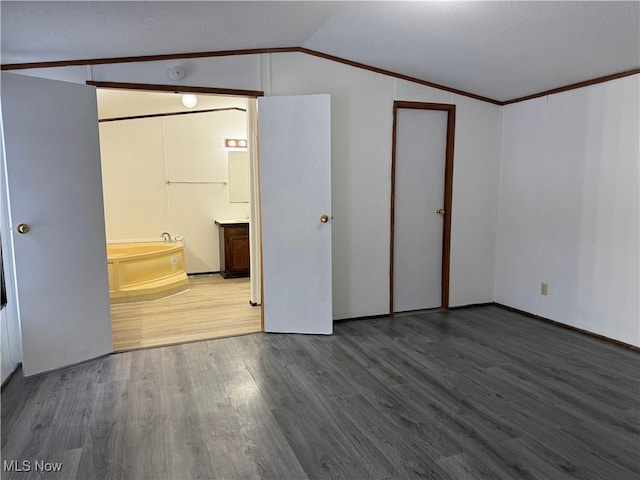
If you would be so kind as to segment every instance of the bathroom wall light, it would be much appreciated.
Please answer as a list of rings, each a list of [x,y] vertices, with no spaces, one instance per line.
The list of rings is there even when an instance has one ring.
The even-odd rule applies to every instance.
[[[197,102],[197,98],[195,95],[191,94],[183,94],[181,100],[183,105],[188,108],[192,108],[196,106]]]
[[[225,147],[230,148],[247,148],[247,140],[245,139],[225,139]]]

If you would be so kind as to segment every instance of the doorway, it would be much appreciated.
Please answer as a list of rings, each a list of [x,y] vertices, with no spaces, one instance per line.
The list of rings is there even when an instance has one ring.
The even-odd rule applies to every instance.
[[[249,228],[252,210],[249,149],[247,140],[250,135],[248,104],[252,101],[246,97],[97,88],[109,280],[114,350],[119,351],[222,337],[262,331],[260,300],[252,296],[251,282]]]
[[[390,314],[440,308],[448,309],[449,304],[449,279],[453,162],[455,123],[455,105],[396,101],[393,108],[392,168],[391,181],[390,302]]]

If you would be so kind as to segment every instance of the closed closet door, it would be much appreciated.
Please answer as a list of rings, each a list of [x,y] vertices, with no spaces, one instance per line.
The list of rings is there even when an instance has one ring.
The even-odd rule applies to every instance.
[[[448,111],[404,108],[398,108],[396,120],[395,195],[393,293],[393,312],[402,312],[442,307],[442,263],[444,204],[445,170]]]

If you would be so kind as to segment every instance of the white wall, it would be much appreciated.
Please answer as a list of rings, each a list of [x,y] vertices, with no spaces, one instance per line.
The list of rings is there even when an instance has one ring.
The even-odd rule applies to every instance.
[[[493,301],[498,158],[499,154],[499,107],[475,100],[298,53],[271,55],[271,91],[272,95],[327,93],[332,94],[332,154],[333,232],[334,318],[338,319],[387,313],[389,302],[390,188],[392,115],[393,100],[402,100],[457,104],[457,120],[454,171],[451,256],[450,306]]]
[[[640,76],[636,75],[609,82],[503,107],[495,295],[497,302],[634,345],[640,345],[639,276],[640,254],[639,213],[639,132]],[[549,283],[549,296],[540,295],[540,282]]]
[[[99,82],[117,82],[173,85],[177,87],[192,86],[207,86],[219,88],[250,90],[256,91],[263,89],[262,74],[264,55],[253,54],[249,55],[156,61],[119,64],[111,64],[30,69],[26,70],[16,70],[15,73],[38,77],[84,84],[88,80]],[[186,74],[184,80],[174,81],[168,78],[167,71],[174,66],[182,66]]]
[[[261,55],[242,55],[199,59],[185,59],[119,64],[113,64],[95,65],[90,68],[90,75],[94,81],[101,81],[133,83],[168,84],[180,86],[209,86],[219,88],[250,90],[261,90]],[[167,76],[168,69],[177,65],[182,66],[186,74],[184,79],[180,81],[172,81]]]
[[[149,118],[99,123],[106,230],[107,241],[131,239],[160,238],[162,232],[167,228],[167,212],[168,208],[163,135],[163,118]]]
[[[453,193],[450,306],[493,301],[498,158],[499,154],[500,107],[300,53],[281,53],[238,57],[210,58],[92,66],[87,74],[94,80],[188,85],[263,90],[268,95],[330,93],[332,97],[332,152],[333,234],[334,318],[339,319],[388,313],[389,301],[389,242],[392,106],[395,99],[457,104],[457,118]],[[182,82],[169,82],[165,70],[178,63],[186,68],[187,76]],[[51,71],[50,76],[82,79],[78,68],[72,72]]]
[[[389,269],[390,173],[392,114],[394,79],[302,54],[272,55],[271,74],[271,94],[279,95],[331,93],[332,147],[332,205],[333,305],[334,318],[338,319],[387,313],[389,305]]]
[[[214,223],[214,218],[246,218],[249,214],[249,203],[230,203],[228,184],[166,184],[167,179],[173,182],[186,181],[228,181],[227,150],[224,146],[224,138],[246,138],[246,112],[231,110],[207,113],[117,121],[100,123],[100,129],[107,241],[159,238],[164,231],[185,237],[185,262],[188,273],[219,271],[218,230]]]

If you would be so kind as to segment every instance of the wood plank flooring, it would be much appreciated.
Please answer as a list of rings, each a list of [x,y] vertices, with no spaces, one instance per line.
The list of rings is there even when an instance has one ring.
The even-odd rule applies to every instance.
[[[62,462],[64,471],[55,474],[5,472],[2,478],[129,479],[317,479],[334,478],[357,479],[539,479],[636,480],[640,477],[640,354],[621,347],[492,306],[337,324],[333,336],[258,334],[115,354],[60,371],[25,379],[18,372],[2,393],[2,459]]]
[[[261,331],[261,308],[250,306],[250,282],[248,278],[224,279],[219,274],[194,276],[189,278],[190,291],[158,300],[130,303],[111,304],[114,351],[121,351],[146,347],[172,344],[259,332]]]

